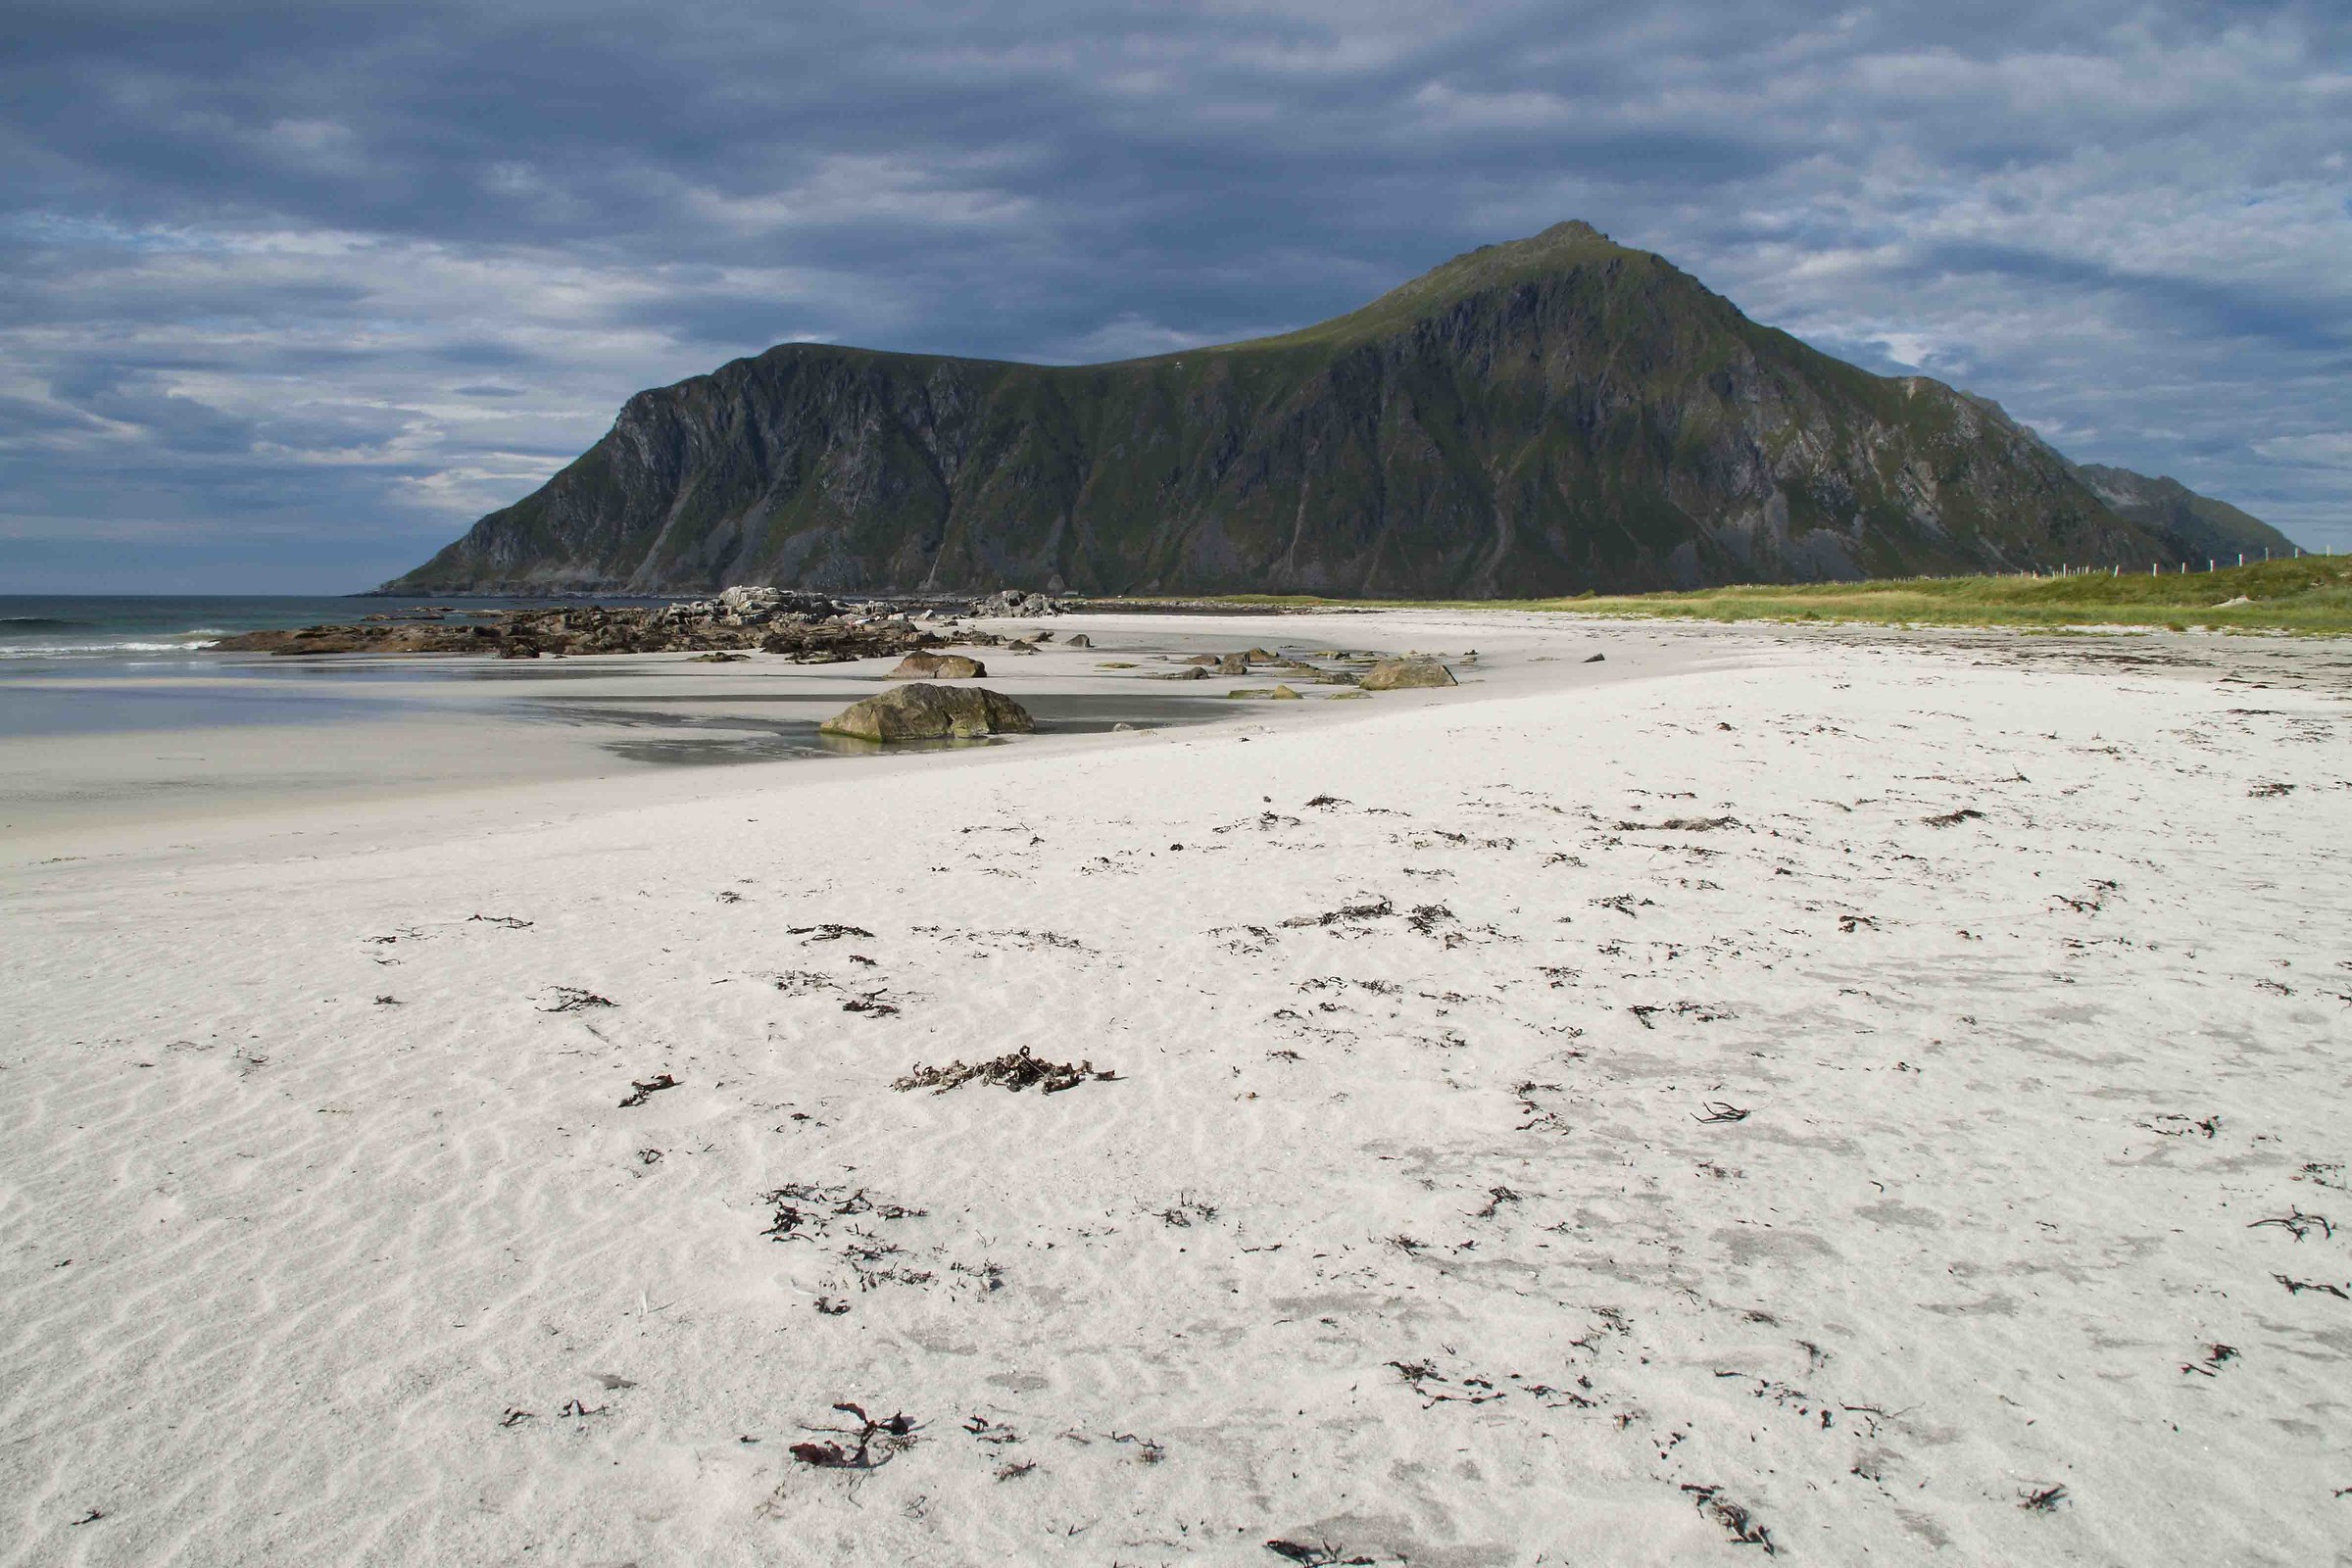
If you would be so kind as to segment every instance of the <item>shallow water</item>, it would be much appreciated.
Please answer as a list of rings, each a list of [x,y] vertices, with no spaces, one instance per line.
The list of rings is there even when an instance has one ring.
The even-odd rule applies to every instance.
[[[881,754],[1023,744],[1026,736],[880,746],[819,734],[822,720],[891,684],[888,661],[803,666],[778,658],[713,665],[667,654],[505,662],[476,656],[359,656],[305,659],[184,651],[19,658],[0,662],[0,834],[126,821],[153,826],[198,816],[270,813],[291,806],[586,779],[629,768],[669,770],[798,760],[850,765]],[[1112,673],[1066,652],[1006,660],[991,683],[1031,710],[1041,738],[1105,732],[1122,723],[1151,728],[1199,724],[1238,716],[1245,707],[1196,685],[1173,688],[1148,678],[1167,665],[1131,644],[1132,668]]]
[[[854,757],[976,748],[1015,743],[1016,737],[879,743],[820,733],[820,722],[843,704],[785,693],[730,697],[665,696],[618,699],[611,703],[531,702],[524,716],[587,726],[618,727],[633,732],[598,740],[605,752],[635,761],[674,765],[709,765],[794,758]],[[1024,694],[1021,699],[1043,733],[1076,734],[1107,732],[1122,722],[1138,728],[1181,727],[1233,716],[1237,705],[1224,699],[1179,696],[1153,692],[1133,695],[1089,693]],[[704,709],[779,704],[801,705],[819,711],[810,716],[784,718]]]

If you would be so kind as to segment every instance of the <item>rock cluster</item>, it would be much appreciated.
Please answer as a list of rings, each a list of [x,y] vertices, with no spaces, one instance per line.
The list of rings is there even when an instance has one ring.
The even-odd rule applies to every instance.
[[[1009,589],[973,601],[971,614],[982,617],[1010,617],[1058,614],[1063,611],[1060,602],[1044,594],[1026,594],[1018,590]]]
[[[706,653],[762,651],[808,663],[901,655],[942,645],[945,639],[899,616],[855,616],[828,600],[771,589],[736,588],[714,599],[648,607],[578,606],[470,613],[456,624],[437,615],[241,634],[215,643],[216,650],[280,655],[385,654],[480,654],[511,658],[588,654],[681,652]]]
[[[842,607],[827,598],[769,587],[739,585],[724,589],[715,599],[673,603],[662,612],[669,617],[692,620],[710,619],[726,625],[764,625],[780,617],[823,619],[841,614]]]

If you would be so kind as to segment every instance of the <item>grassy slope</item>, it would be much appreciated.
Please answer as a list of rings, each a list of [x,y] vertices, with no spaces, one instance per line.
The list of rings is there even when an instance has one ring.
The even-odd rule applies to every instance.
[[[1737,621],[1758,619],[2049,627],[2130,624],[2352,635],[2352,557],[2306,557],[2204,572],[2024,578],[1973,576],[1781,586],[1743,585],[1679,593],[1544,600],[1446,602],[1447,608],[1509,609]],[[1240,596],[1231,603],[1305,607],[1342,601]],[[1423,608],[1394,600],[1382,608]],[[2224,605],[2242,596],[2247,604]]]

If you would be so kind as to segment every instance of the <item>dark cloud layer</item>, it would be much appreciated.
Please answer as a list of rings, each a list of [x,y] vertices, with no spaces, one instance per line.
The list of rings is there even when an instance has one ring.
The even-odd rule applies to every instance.
[[[817,8],[524,3],[165,6],[18,4],[0,70],[0,587],[356,587],[412,564],[482,511],[524,493],[600,433],[624,396],[792,337],[1062,362],[1126,356],[1296,325],[1340,312],[1461,250],[1577,216],[1671,258],[1765,319],[1879,369],[1920,368],[1998,399],[2078,457],[2175,474],[2319,544],[2352,547],[2352,30],[2339,7],[2117,4],[1747,8],[1712,0],[1649,7],[1339,3],[1091,7],[1042,3]]]

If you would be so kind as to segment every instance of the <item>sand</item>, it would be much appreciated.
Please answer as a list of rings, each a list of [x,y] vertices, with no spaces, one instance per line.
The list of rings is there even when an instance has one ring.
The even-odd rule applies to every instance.
[[[171,822],[66,824],[0,849],[8,1004],[0,1017],[0,1563],[1639,1563],[1829,1561],[2290,1563],[2335,1560],[2352,1527],[2352,730],[2338,644],[2211,644],[2174,664],[2166,639],[1916,638],[1422,615],[1204,625],[1073,620],[1096,636],[1482,651],[1457,690],[1256,705],[1204,728],[1060,736],[952,754],[671,771]],[[913,1070],[1020,1054],[1096,1072],[1061,1092],[892,1087]]]

